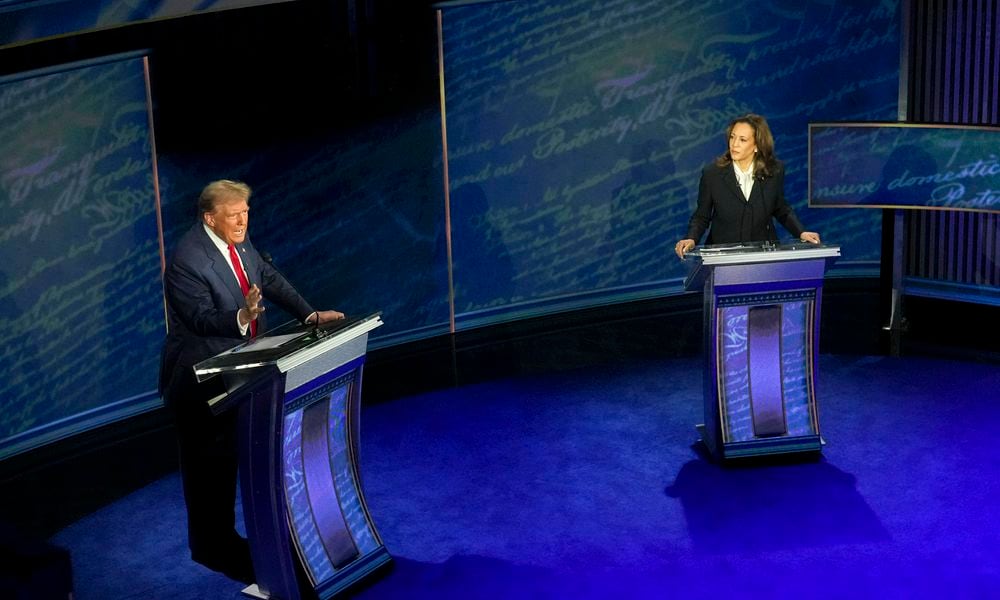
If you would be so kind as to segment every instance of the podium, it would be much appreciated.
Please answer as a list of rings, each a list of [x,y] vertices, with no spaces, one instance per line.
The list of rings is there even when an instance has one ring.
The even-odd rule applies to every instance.
[[[820,433],[815,387],[822,288],[825,269],[841,255],[839,246],[802,243],[783,244],[763,243],[707,246],[688,254],[696,261],[684,284],[687,290],[703,290],[704,424],[697,426],[702,441],[715,460],[775,454],[820,451],[823,443]]]
[[[316,326],[289,324],[194,366],[198,380],[222,376],[227,392],[209,402],[214,414],[238,409],[240,458],[240,486],[243,511],[257,583],[242,590],[247,596],[280,600],[329,599],[392,560],[376,530],[363,495],[360,481],[358,444],[361,382],[369,331],[383,324],[378,314]]]

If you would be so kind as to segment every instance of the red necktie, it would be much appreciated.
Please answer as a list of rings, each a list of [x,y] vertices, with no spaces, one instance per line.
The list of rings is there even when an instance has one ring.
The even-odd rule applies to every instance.
[[[244,297],[249,293],[250,287],[248,281],[236,252],[235,246],[230,244],[228,247],[230,258],[242,291],[244,296]],[[251,337],[255,337],[257,326],[256,320],[252,320],[250,324]]]

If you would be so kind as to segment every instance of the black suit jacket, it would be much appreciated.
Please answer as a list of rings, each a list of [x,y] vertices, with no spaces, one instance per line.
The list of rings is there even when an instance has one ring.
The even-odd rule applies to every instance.
[[[697,242],[711,225],[706,244],[718,244],[777,240],[772,219],[777,219],[796,239],[805,230],[792,209],[786,202],[784,194],[784,166],[779,162],[773,176],[755,179],[749,200],[745,200],[731,163],[721,168],[713,163],[703,169],[699,187],[698,205],[690,220],[686,237]]]
[[[228,260],[212,242],[202,223],[198,221],[179,241],[164,274],[168,330],[161,356],[159,387],[169,404],[171,379],[179,377],[188,382],[194,365],[244,341],[248,337],[241,335],[237,320],[237,312],[244,304],[244,296]],[[249,283],[257,284],[266,300],[276,303],[292,315],[303,321],[314,310],[272,265],[264,261],[248,239],[237,246]],[[258,318],[258,332],[266,331],[266,322],[261,314]]]

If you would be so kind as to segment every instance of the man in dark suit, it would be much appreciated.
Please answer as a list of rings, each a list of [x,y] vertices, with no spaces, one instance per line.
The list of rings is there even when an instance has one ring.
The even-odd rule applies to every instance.
[[[707,244],[720,244],[778,240],[772,221],[777,220],[794,236],[805,242],[820,243],[819,234],[805,229],[784,197],[784,165],[775,157],[773,138],[765,117],[749,114],[732,120],[727,129],[728,151],[703,169],[699,187],[698,205],[690,220],[686,237],[675,244],[675,252],[681,258],[696,245],[708,229]]]
[[[314,311],[287,280],[254,249],[247,236],[250,188],[242,182],[219,180],[204,187],[198,202],[199,220],[179,241],[164,273],[168,329],[161,356],[160,391],[175,420],[178,437],[180,467],[188,518],[188,538],[192,559],[237,580],[252,584],[254,578],[248,543],[234,530],[237,470],[236,423],[235,410],[213,417],[206,401],[224,392],[218,377],[198,384],[192,366],[265,331],[263,298],[273,302],[304,322],[312,323],[343,319],[343,314],[336,311]]]

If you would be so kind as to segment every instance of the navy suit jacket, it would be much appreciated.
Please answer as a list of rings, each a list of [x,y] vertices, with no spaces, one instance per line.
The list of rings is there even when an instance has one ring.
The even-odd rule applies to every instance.
[[[698,204],[689,224],[686,239],[693,239],[697,243],[710,227],[706,244],[719,244],[777,240],[772,219],[777,219],[796,239],[805,230],[792,209],[786,202],[784,194],[784,166],[779,162],[773,176],[755,179],[749,200],[745,200],[731,163],[721,168],[713,163],[703,169],[699,187]]]
[[[241,335],[237,320],[237,311],[245,305],[244,296],[227,258],[220,253],[199,220],[179,241],[164,274],[168,330],[161,357],[159,385],[161,394],[166,393],[172,378],[178,375],[189,376],[195,364],[243,342],[250,335]],[[237,248],[250,284],[258,284],[265,300],[275,303],[302,321],[314,310],[272,265],[265,262],[247,238]],[[263,314],[258,319],[258,333],[267,330]]]

